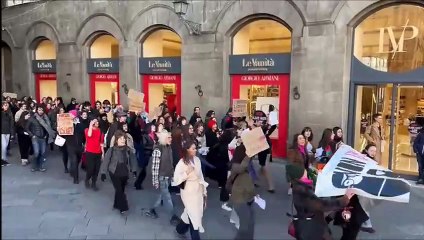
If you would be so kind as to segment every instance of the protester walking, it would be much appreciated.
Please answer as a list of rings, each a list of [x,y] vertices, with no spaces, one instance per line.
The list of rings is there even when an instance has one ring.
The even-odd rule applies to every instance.
[[[181,221],[176,227],[176,232],[181,235],[186,233],[190,228],[191,240],[199,240],[200,238],[199,232],[203,234],[204,230],[202,223],[203,212],[206,207],[207,188],[208,184],[205,181],[201,169],[201,164],[200,160],[196,155],[197,152],[195,143],[190,141],[185,141],[183,148],[183,157],[176,166],[173,179],[174,179],[173,185],[178,186],[181,190],[181,199],[184,205],[184,211],[181,217]]]
[[[170,216],[170,223],[174,225],[178,224],[179,218],[175,215],[175,211],[174,206],[171,195],[169,191],[169,188],[174,171],[172,153],[171,142],[172,144],[172,138],[170,132],[164,131],[158,134],[158,146],[154,150],[152,156],[152,178],[153,188],[160,190],[158,197],[153,206],[150,210],[143,209],[145,215],[154,218],[158,217],[157,213],[155,209],[160,206],[162,201],[164,205],[165,205]]]
[[[368,143],[372,143],[376,145],[377,149],[376,158],[375,156],[376,161],[380,164],[382,159],[381,158],[382,152],[384,151],[385,139],[385,130],[383,124],[383,116],[379,113],[373,115],[373,123],[369,126],[366,129],[364,136],[368,142]]]
[[[125,192],[125,187],[127,183],[129,176],[129,172],[136,172],[137,160],[133,149],[130,148],[127,144],[127,139],[128,135],[124,132],[120,130],[117,130],[112,138],[113,146],[108,149],[103,160],[101,167],[101,173],[102,171],[101,179],[103,182],[106,178],[106,172],[108,172],[114,188],[115,190],[115,194],[113,208],[119,210],[122,215],[129,210],[127,198]]]
[[[85,152],[87,164],[86,169],[87,173],[86,174],[85,187],[90,189],[90,179],[91,181],[91,187],[94,191],[98,191],[98,188],[96,184],[101,165],[101,160],[104,153],[104,136],[99,128],[99,123],[97,119],[91,120],[89,128],[85,130],[86,143],[85,148]]]
[[[44,112],[44,108],[40,105],[39,105],[35,114],[28,120],[26,128],[26,132],[28,133],[31,138],[34,154],[33,166],[31,170],[32,172],[39,171],[44,172],[46,171],[45,164],[46,159],[45,154],[47,144],[53,143],[55,138],[56,134],[51,128],[51,124],[49,119]]]
[[[27,165],[29,162],[29,156],[31,152],[31,148],[32,144],[31,143],[31,139],[27,131],[26,130],[26,126],[31,116],[29,111],[22,111],[20,117],[16,123],[16,127],[18,142],[20,153],[21,158],[21,162],[23,166]]]
[[[413,144],[413,148],[416,155],[417,160],[418,164],[418,179],[416,183],[421,185],[424,184],[424,126],[423,126],[416,137],[416,138]]]
[[[134,188],[137,190],[142,190],[143,188],[142,184],[146,177],[147,173],[147,168],[149,163],[152,156],[153,150],[157,141],[157,137],[155,132],[157,127],[153,124],[146,124],[145,129],[142,134],[141,144],[140,155],[138,159],[138,165],[139,169],[137,171],[138,175],[136,180],[134,184]]]
[[[1,148],[2,166],[6,166],[9,165],[7,153],[7,151],[10,141],[11,137],[13,137],[15,132],[14,121],[12,112],[11,112],[9,103],[5,102],[2,103],[1,124]]]

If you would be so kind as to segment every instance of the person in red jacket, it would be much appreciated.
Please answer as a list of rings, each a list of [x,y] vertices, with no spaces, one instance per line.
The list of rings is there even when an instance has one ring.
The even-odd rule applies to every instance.
[[[90,123],[89,128],[85,130],[86,143],[85,147],[86,159],[87,163],[86,170],[86,174],[85,187],[87,188],[91,187],[89,182],[91,178],[91,186],[94,191],[98,191],[96,184],[101,165],[101,160],[104,153],[104,147],[103,149],[104,141],[104,135],[101,131],[99,127],[99,123],[97,119],[93,119]]]

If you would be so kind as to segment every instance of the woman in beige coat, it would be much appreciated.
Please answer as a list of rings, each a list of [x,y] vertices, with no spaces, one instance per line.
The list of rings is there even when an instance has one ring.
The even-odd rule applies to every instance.
[[[383,125],[383,118],[381,114],[378,113],[373,115],[373,123],[369,126],[367,128],[364,135],[368,142],[368,144],[375,144],[377,148],[377,152],[375,157],[374,159],[379,163],[377,164],[381,164],[381,158],[384,147],[385,133]]]
[[[207,193],[206,189],[208,185],[204,180],[201,168],[201,161],[196,155],[196,146],[194,142],[185,142],[183,148],[183,157],[176,166],[174,174],[173,183],[174,186],[179,186],[181,190],[181,198],[185,208],[183,213],[181,216],[181,221],[176,228],[176,232],[180,235],[185,235],[190,228],[191,238],[193,240],[199,240],[200,238],[199,232],[203,233],[204,229],[202,223],[203,212],[206,206],[206,199]]]

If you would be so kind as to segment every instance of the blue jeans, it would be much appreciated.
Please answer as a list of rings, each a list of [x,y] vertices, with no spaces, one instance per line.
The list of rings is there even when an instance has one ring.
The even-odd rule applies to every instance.
[[[199,154],[197,154],[198,157],[201,161],[201,165],[202,173],[205,174],[206,168],[215,169],[216,167],[211,164],[206,160],[206,156]]]
[[[1,156],[2,160],[8,160],[7,155],[8,149],[7,151],[9,144],[10,140],[10,136],[12,135],[8,134],[1,134]]]
[[[257,181],[259,179],[253,164],[253,161],[250,161],[248,166],[248,170],[251,177],[254,181]]]
[[[162,199],[164,205],[171,216],[171,217],[175,215],[174,205],[172,199],[171,195],[169,191],[170,181],[171,183],[171,178],[167,177],[159,176],[159,187],[160,193],[153,207],[154,208],[160,207]]]
[[[43,138],[34,137],[31,139],[34,153],[34,160],[32,161],[33,165],[32,163],[34,169],[38,169],[43,168],[44,162],[45,157],[46,147],[47,144],[45,139]]]

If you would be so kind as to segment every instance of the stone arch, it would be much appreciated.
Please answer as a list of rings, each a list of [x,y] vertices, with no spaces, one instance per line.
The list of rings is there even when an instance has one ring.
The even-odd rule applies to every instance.
[[[218,33],[223,33],[228,37],[233,33],[235,28],[236,29],[247,22],[242,21],[252,21],[252,19],[260,17],[259,16],[277,19],[292,30],[292,37],[301,37],[303,33],[303,28],[305,24],[305,19],[301,11],[290,2],[286,1],[273,2],[267,1],[233,1],[231,5],[217,18],[217,21],[214,27]],[[261,12],[258,12],[257,9],[261,9]]]
[[[38,21],[34,23],[28,28],[28,29],[26,33],[26,42],[25,46],[27,46],[29,50],[34,50],[36,46],[41,39],[46,39],[46,38],[50,40],[55,44],[56,52],[58,52],[58,46],[61,41],[60,42],[59,36],[55,28],[50,24],[44,21]]]
[[[102,13],[94,14],[90,16],[85,20],[83,22],[77,32],[76,38],[75,43],[76,41],[77,46],[81,46],[86,45],[88,41],[89,41],[94,37],[102,33],[107,33],[115,37],[121,45],[123,44],[126,39],[124,32],[121,26],[118,21],[109,15]]]
[[[135,40],[137,43],[141,43],[149,37],[149,35],[158,30],[168,30],[173,32],[179,36],[182,40],[181,35],[172,28],[166,25],[158,24],[154,25],[153,25],[145,29],[137,36]]]
[[[3,28],[2,31],[2,41],[6,43],[11,49],[15,48],[17,46],[15,41],[10,32],[7,28]]]
[[[155,4],[139,12],[132,20],[128,29],[128,40],[132,41],[137,42],[143,38],[143,36],[151,32],[153,28],[160,26],[168,29],[173,31],[178,34],[183,42],[185,37],[190,34],[187,27],[176,14],[171,7],[163,4]]]
[[[422,0],[390,0],[386,1],[346,1],[344,5],[341,7],[340,11],[335,19],[335,23],[339,26],[345,25],[350,28],[354,28],[370,15],[384,8],[396,5],[401,5],[409,4],[416,5],[424,7],[424,4]]]

